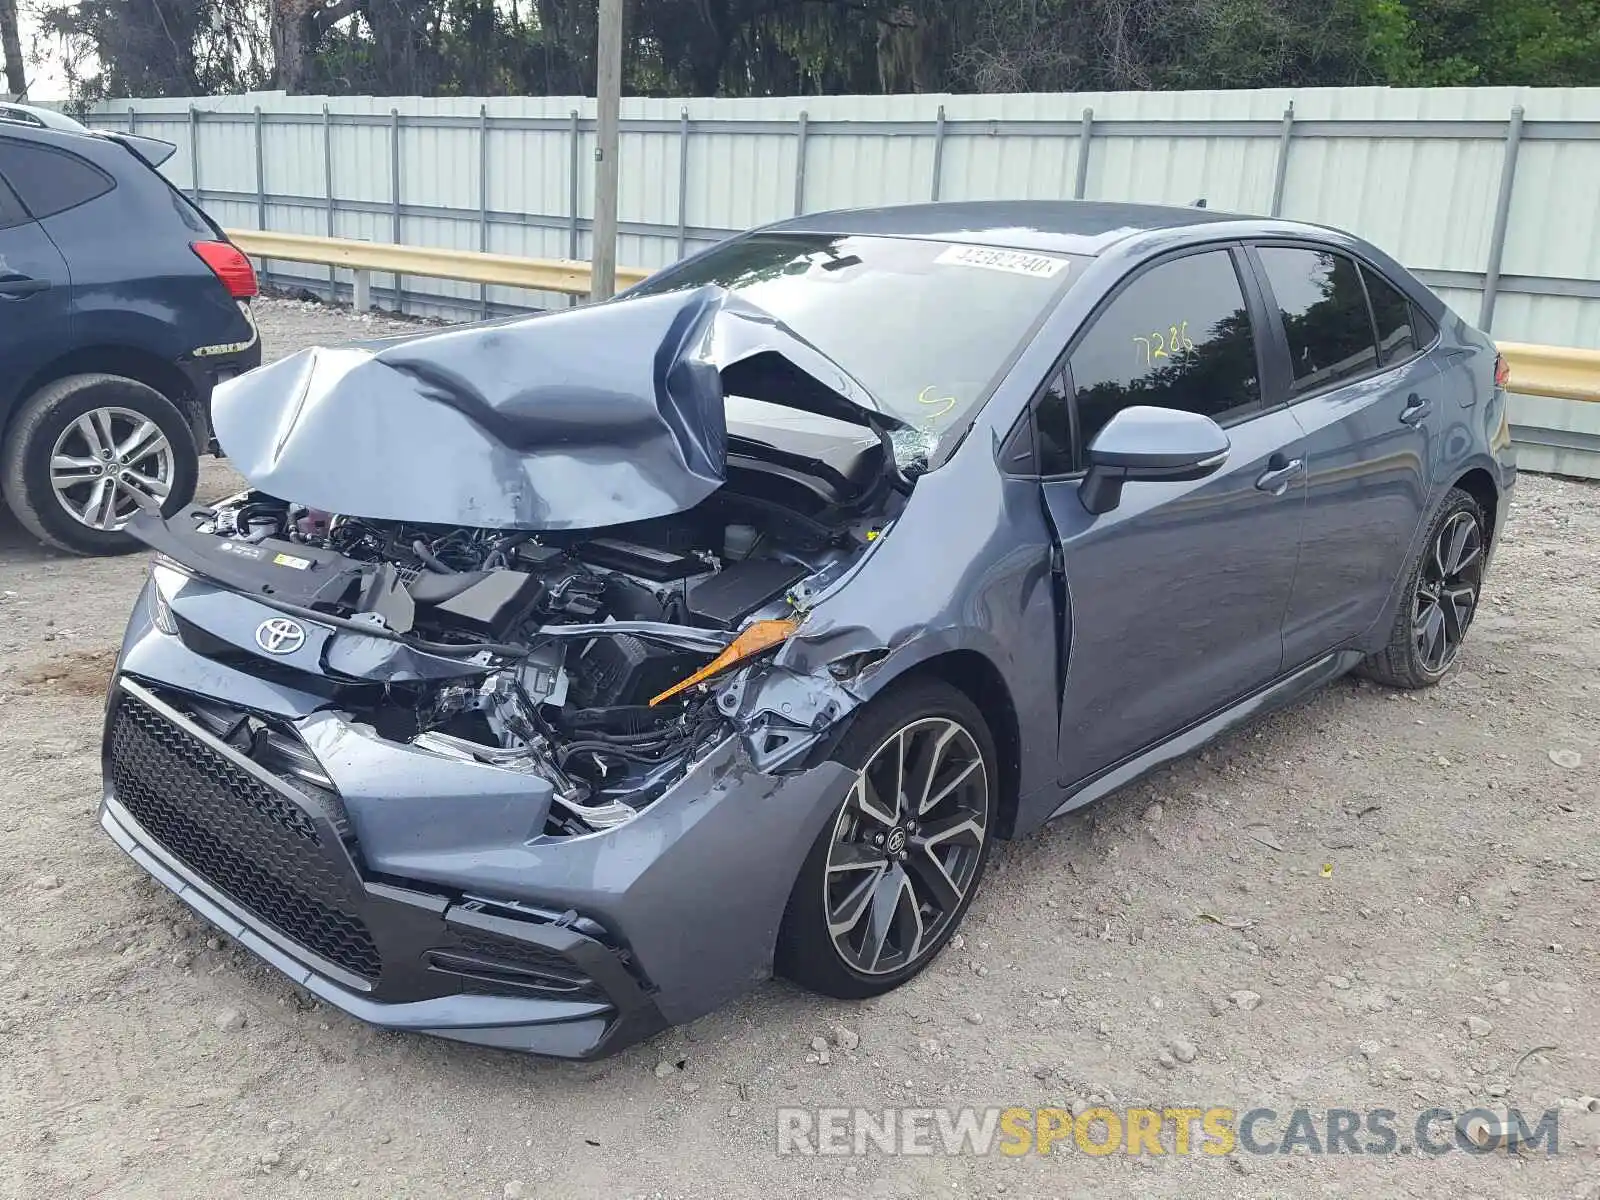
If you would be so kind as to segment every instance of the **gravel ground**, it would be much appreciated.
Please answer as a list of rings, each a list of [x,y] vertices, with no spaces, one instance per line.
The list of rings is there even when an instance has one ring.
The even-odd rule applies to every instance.
[[[375,1031],[316,1004],[208,930],[129,863],[96,826],[99,725],[106,672],[144,565],[138,558],[84,562],[47,554],[0,516],[0,896],[0,1186],[17,1196],[759,1196],[1006,1195],[1600,1197],[1600,1118],[1563,1107],[1557,1157],[1410,1153],[1410,1124],[1422,1109],[1513,1105],[1530,1114],[1599,1091],[1600,655],[1600,488],[1525,476],[1460,671],[1435,691],[1408,696],[1347,680],[997,854],[961,941],[910,987],[870,1003],[841,1004],[773,983],[716,1014],[596,1065],[560,1064]],[[1179,1157],[777,1157],[777,1106],[1066,1105],[1093,1097],[1117,1105],[1269,1107],[1286,1116],[1262,1132],[1280,1138],[1290,1109],[1397,1111],[1402,1149],[1391,1155]],[[260,304],[269,352],[407,326],[289,302]],[[204,486],[213,496],[233,483],[225,466],[209,465]]]

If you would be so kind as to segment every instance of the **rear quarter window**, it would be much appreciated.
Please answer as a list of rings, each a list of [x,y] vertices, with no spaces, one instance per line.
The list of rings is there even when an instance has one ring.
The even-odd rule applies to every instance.
[[[107,193],[115,187],[115,181],[103,171],[76,155],[52,148],[0,138],[0,173],[35,219],[43,219],[76,207]]]
[[[1415,310],[1411,301],[1386,279],[1364,264],[1361,271],[1371,305],[1378,336],[1378,347],[1382,363],[1386,366],[1403,361],[1413,355],[1426,340],[1419,338],[1415,322]]]

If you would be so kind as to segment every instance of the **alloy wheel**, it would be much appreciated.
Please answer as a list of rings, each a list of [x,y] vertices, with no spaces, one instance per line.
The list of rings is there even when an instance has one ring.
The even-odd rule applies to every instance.
[[[1484,543],[1481,525],[1473,512],[1458,511],[1445,521],[1425,555],[1417,585],[1412,627],[1419,663],[1430,675],[1439,675],[1454,661],[1475,611],[1482,580],[1484,557]]]
[[[982,859],[989,811],[989,779],[983,756],[973,735],[957,720],[930,716],[907,724],[883,743],[860,770],[835,823],[824,872],[824,904],[830,939],[846,965],[866,975],[885,975],[905,969],[937,949],[973,885]]]
[[[77,522],[99,531],[119,531],[140,508],[162,506],[173,486],[176,464],[173,448],[158,424],[144,414],[122,407],[102,407],[86,412],[62,431],[51,452],[49,478],[58,502]]]

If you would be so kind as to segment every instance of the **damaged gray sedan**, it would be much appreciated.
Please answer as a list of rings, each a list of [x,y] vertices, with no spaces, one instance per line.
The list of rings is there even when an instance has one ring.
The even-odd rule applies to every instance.
[[[595,1057],[708,1011],[776,971],[833,997],[871,997],[907,981],[947,943],[977,891],[994,839],[1016,835],[1358,665],[1397,687],[1436,683],[1459,651],[1514,478],[1494,347],[1376,249],[1329,230],[1194,211],[1074,202],[917,206],[800,218],[714,246],[606,305],[362,346],[310,350],[243,377],[217,393],[215,432],[251,490],[128,527],[156,552],[117,665],[106,716],[102,826],[138,863],[192,908],[318,997],[372,1024],[563,1057]]]

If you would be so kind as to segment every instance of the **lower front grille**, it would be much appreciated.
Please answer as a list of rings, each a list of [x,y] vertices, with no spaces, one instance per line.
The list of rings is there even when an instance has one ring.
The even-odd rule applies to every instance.
[[[117,799],[151,836],[204,879],[286,937],[353,975],[375,982],[381,973],[381,957],[359,912],[360,883],[352,875],[342,847],[325,845],[319,825],[298,805],[132,695],[120,694],[111,730],[109,771]]]
[[[542,995],[548,998],[571,1000],[606,1000],[605,992],[570,957],[549,948],[483,933],[460,931],[457,935],[457,947],[436,948],[426,952],[425,961],[432,970],[459,977],[468,982],[468,990]]]

